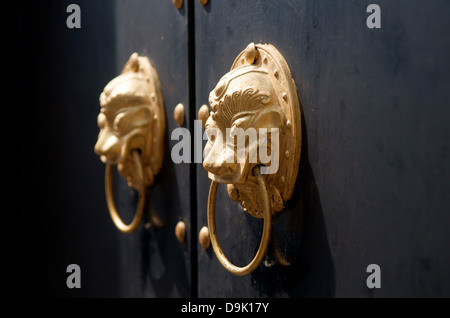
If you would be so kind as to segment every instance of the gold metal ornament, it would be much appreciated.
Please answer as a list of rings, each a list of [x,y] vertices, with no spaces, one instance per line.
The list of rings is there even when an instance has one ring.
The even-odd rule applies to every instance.
[[[184,105],[180,103],[174,108],[174,120],[177,122],[178,126],[182,126],[184,124],[185,114]]]
[[[208,226],[210,230],[210,235],[211,243],[220,263],[231,273],[240,276],[244,276],[254,271],[259,265],[263,259],[269,244],[272,225],[271,216],[271,209],[269,197],[267,190],[267,185],[265,179],[261,174],[259,165],[253,168],[253,173],[257,180],[262,196],[262,203],[264,211],[264,223],[262,237],[257,253],[251,262],[247,265],[243,267],[239,267],[232,264],[225,256],[218,240],[215,218],[215,205],[218,183],[212,180],[208,200]]]
[[[258,44],[250,43],[245,50],[238,55],[229,72],[222,77],[210,95],[209,99],[211,114],[205,124],[206,134],[211,137],[205,148],[205,157],[203,165],[212,181],[208,201],[208,223],[213,249],[221,264],[230,272],[237,275],[247,275],[259,266],[267,249],[270,238],[271,216],[283,210],[285,202],[291,198],[297,176],[300,157],[301,141],[301,121],[300,104],[295,84],[286,61],[276,48],[269,44]],[[257,254],[248,266],[237,267],[229,262],[224,255],[218,240],[214,217],[216,194],[218,183],[227,184],[228,193],[231,199],[240,203],[244,211],[255,217],[264,219],[264,227],[262,239]],[[245,134],[245,160],[238,161],[240,151],[236,142],[229,142],[226,137],[241,128],[245,131],[254,131],[259,137],[252,139]],[[261,149],[272,155],[269,165],[261,159]],[[274,165],[274,170],[268,167]]]
[[[198,119],[201,120],[202,126],[204,128],[205,128],[206,122],[210,114],[209,107],[206,105],[202,105],[199,110],[198,113]]]
[[[183,0],[172,0],[173,5],[178,9],[180,9],[183,5]]]
[[[121,74],[108,83],[100,96],[101,109],[97,119],[100,130],[97,142],[94,148],[95,152],[106,165],[105,184],[106,197],[109,211],[114,223],[119,230],[125,233],[130,233],[136,230],[142,218],[145,201],[145,189],[153,184],[154,178],[161,168],[163,159],[165,122],[164,105],[160,84],[156,70],[152,66],[148,58],[133,53],[125,65]],[[139,194],[138,206],[133,221],[128,225],[124,224],[115,207],[112,185],[113,169],[116,165],[121,176],[127,180],[129,186],[137,190]]]
[[[180,243],[184,243],[186,239],[186,225],[183,221],[179,221],[176,225],[175,230],[175,235],[177,239]]]
[[[208,227],[205,226],[201,228],[201,229],[199,232],[199,242],[200,244],[203,248],[205,250],[209,249],[211,241],[210,240],[210,236]]]

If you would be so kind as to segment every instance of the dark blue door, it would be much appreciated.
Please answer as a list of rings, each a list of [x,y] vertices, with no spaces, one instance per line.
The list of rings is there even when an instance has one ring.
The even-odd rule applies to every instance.
[[[36,296],[195,297],[428,297],[450,295],[450,212],[450,130],[448,126],[450,93],[450,6],[447,0],[347,1],[271,0],[237,1],[209,0],[207,5],[186,0],[179,10],[169,0],[120,0],[72,1],[61,0],[44,3],[17,2],[16,26],[18,43],[18,99],[25,128],[18,144],[24,161],[20,180],[25,181],[26,199],[20,200],[19,233],[22,286],[32,283]],[[205,251],[198,241],[199,230],[207,225],[206,212],[210,179],[200,163],[173,163],[170,151],[178,141],[170,138],[177,125],[173,115],[174,107],[181,102],[185,108],[184,127],[194,134],[194,120],[200,107],[208,102],[209,93],[229,70],[236,56],[251,42],[273,44],[286,59],[296,84],[301,105],[303,138],[299,171],[293,195],[281,213],[274,218],[271,243],[262,264],[251,274],[240,278],[231,274],[221,266],[211,248]],[[133,52],[148,56],[159,75],[166,111],[165,155],[163,168],[148,192],[146,213],[159,215],[160,224],[149,226],[145,223],[132,235],[118,233],[109,217],[104,194],[104,165],[93,152],[97,136],[98,98],[104,86],[115,77]],[[217,197],[217,224],[224,253],[236,264],[244,265],[250,261],[258,247],[263,223],[243,212],[241,206],[230,199],[224,186],[220,186]],[[118,175],[115,190],[118,207],[126,221],[131,219],[137,205],[136,194]],[[68,264],[79,264],[83,283],[81,289],[69,289],[66,284]],[[81,29],[68,29],[66,8],[75,2],[81,7]],[[379,266],[381,288],[369,288],[370,264]],[[174,229],[179,220],[186,224],[186,242],[180,243],[175,236]],[[367,7],[375,1],[378,6],[378,15]]]

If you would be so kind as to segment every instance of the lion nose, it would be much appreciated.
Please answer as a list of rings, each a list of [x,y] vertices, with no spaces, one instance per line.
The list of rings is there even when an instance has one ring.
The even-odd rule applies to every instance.
[[[94,148],[95,153],[100,157],[101,161],[105,163],[108,162],[116,162],[120,155],[120,142],[118,138],[108,129],[103,129],[100,133],[98,140]]]
[[[205,159],[203,163],[204,168],[208,171],[217,176],[227,178],[232,177],[236,174],[237,166],[235,158],[235,155],[233,150],[227,147],[223,148],[220,152],[216,152],[214,146]]]
[[[204,168],[211,173],[220,177],[228,177],[233,176],[235,171],[232,166],[233,165],[225,162],[221,162],[215,161],[211,163],[205,162],[203,164]]]

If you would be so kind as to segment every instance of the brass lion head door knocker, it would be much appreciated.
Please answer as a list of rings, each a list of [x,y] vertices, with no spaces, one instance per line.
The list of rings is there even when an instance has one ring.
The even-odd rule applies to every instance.
[[[297,176],[301,149],[301,121],[300,104],[295,84],[285,59],[273,45],[251,43],[236,59],[229,72],[222,77],[210,95],[209,101],[211,109],[211,114],[206,121],[205,128],[209,141],[204,149],[205,155],[203,165],[212,181],[208,201],[208,225],[211,238],[211,244],[220,263],[230,272],[237,275],[247,275],[258,267],[262,260],[269,244],[272,215],[283,210],[284,203],[291,198]],[[255,257],[247,266],[239,267],[234,265],[225,257],[218,240],[215,219],[215,205],[218,183],[227,184],[228,193],[231,199],[240,203],[244,211],[255,217],[264,219],[262,239]]]
[[[100,97],[101,110],[98,116],[98,124],[100,131],[95,148],[96,153],[106,165],[105,180],[105,189],[108,207],[109,211],[114,223],[121,232],[130,233],[136,230],[142,218],[145,201],[145,191],[147,187],[153,184],[154,178],[161,168],[163,159],[165,120],[164,105],[158,75],[147,57],[140,56],[135,52],[126,63],[121,74],[106,85]],[[116,165],[121,176],[128,181],[128,185],[139,191],[138,206],[132,222],[128,225],[124,224],[118,213],[115,205],[112,185],[113,169]]]

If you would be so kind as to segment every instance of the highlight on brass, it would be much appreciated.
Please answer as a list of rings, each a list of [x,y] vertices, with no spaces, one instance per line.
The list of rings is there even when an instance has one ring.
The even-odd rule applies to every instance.
[[[245,50],[238,55],[230,71],[221,78],[209,97],[211,114],[206,121],[205,129],[210,141],[204,148],[205,156],[203,165],[212,181],[208,201],[208,224],[213,248],[218,259],[225,268],[236,275],[246,275],[258,267],[266,251],[270,237],[271,221],[272,215],[283,210],[285,202],[291,198],[297,176],[300,156],[301,140],[301,126],[300,105],[295,84],[285,59],[272,45],[250,43]],[[232,200],[240,203],[244,211],[255,217],[264,219],[263,237],[257,254],[250,264],[244,267],[238,267],[230,263],[225,257],[218,241],[214,217],[216,191],[219,183],[226,184],[229,196]],[[246,135],[244,160],[237,160],[242,154],[236,144],[226,140],[229,134],[239,130],[256,132],[258,138],[250,138]],[[263,153],[269,153],[273,158],[268,162],[259,157]],[[273,163],[277,159],[276,169],[268,169]],[[225,139],[217,141],[217,137]],[[272,134],[276,130],[276,135]],[[261,136],[262,131],[265,135]]]
[[[114,223],[121,232],[130,233],[136,230],[142,218],[145,201],[145,189],[153,183],[154,177],[159,171],[162,165],[164,146],[163,140],[165,127],[164,105],[159,80],[156,71],[152,66],[148,58],[134,53],[125,65],[121,74],[108,83],[100,96],[100,112],[97,119],[100,130],[97,142],[94,148],[95,152],[106,165],[105,186],[108,208]],[[139,191],[139,197],[138,206],[133,221],[128,225],[124,224],[115,207],[112,185],[113,166],[117,166],[119,173],[127,182],[129,186]]]

